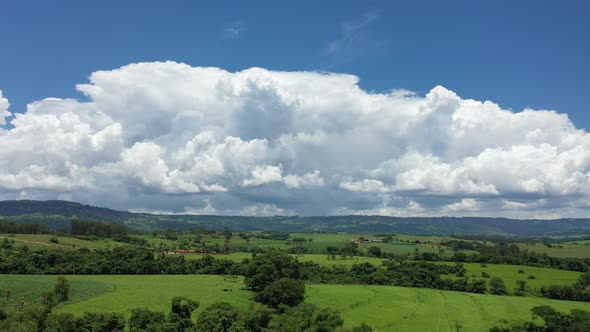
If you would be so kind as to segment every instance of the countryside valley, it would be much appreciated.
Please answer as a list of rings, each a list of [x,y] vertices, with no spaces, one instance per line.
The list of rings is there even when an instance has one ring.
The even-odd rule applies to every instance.
[[[445,223],[439,223],[432,235],[395,232],[356,232],[360,224],[340,222],[340,232],[320,231],[295,232],[275,221],[281,217],[251,219],[234,217],[213,227],[196,217],[178,227],[151,225],[149,229],[140,226],[131,213],[127,218],[88,218],[89,213],[115,214],[119,212],[66,202],[4,201],[4,215],[0,221],[0,329],[10,331],[380,331],[587,331],[590,320],[590,239],[577,230],[557,234],[538,228],[533,235],[501,233],[482,235],[474,233],[462,234],[445,231]],[[7,203],[20,213],[7,214]],[[314,227],[311,217],[306,219],[307,227]],[[429,227],[428,221],[422,221],[421,227]],[[142,218],[160,218],[154,214]],[[320,228],[322,221],[319,217],[316,227]],[[366,222],[369,229],[376,223]]]

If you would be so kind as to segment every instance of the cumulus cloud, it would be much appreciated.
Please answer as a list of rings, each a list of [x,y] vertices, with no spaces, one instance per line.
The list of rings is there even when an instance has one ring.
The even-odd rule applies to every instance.
[[[4,98],[3,95],[2,90],[0,90],[0,126],[4,126],[6,123],[6,118],[12,115],[8,110],[10,104],[8,100],[9,99]]]
[[[324,186],[324,181],[320,174],[320,170],[315,170],[315,171],[305,174],[301,176],[297,175],[289,175],[285,176],[283,180],[287,188],[294,189],[298,189],[302,188],[307,189],[311,189],[320,187]]]
[[[87,83],[76,85],[77,90],[85,96],[84,100],[48,98],[30,103],[24,112],[15,112],[9,127],[0,130],[0,196],[4,199],[23,197],[47,199],[65,197],[98,205],[177,213],[261,214],[320,214],[453,215],[470,214],[527,217],[544,215],[585,216],[590,205],[590,136],[572,123],[566,115],[550,110],[509,111],[492,102],[463,99],[454,92],[438,85],[423,97],[404,90],[381,93],[370,93],[359,88],[359,77],[346,74],[309,72],[283,72],[254,68],[232,73],[219,68],[196,67],[174,62],[131,64],[117,69],[93,72]],[[8,100],[0,93],[0,126],[10,114]],[[375,19],[368,17],[359,23],[361,28]]]
[[[382,182],[378,180],[369,179],[365,179],[361,181],[344,181],[340,183],[340,187],[349,191],[358,192],[363,192],[368,193],[372,192],[385,193],[392,190],[386,186]]]
[[[469,211],[469,212],[478,211],[480,210],[480,201],[479,203],[476,199],[470,198],[464,198],[457,202],[450,204],[447,205],[443,207],[443,211],[451,212],[456,211],[464,212]]]
[[[251,172],[252,178],[246,179],[242,182],[245,187],[252,186],[257,186],[269,183],[282,181],[282,171],[280,166],[265,166],[267,167],[256,166]]]

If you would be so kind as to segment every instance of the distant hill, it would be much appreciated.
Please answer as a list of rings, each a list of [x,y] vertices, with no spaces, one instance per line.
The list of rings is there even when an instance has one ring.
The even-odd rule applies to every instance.
[[[160,215],[120,211],[72,202],[55,200],[47,201],[17,200],[15,201],[0,201],[0,221],[31,222],[43,224],[53,229],[69,229],[71,219],[76,217],[82,220],[101,221],[126,225],[131,228],[144,231],[156,229],[184,229],[200,226],[210,229],[220,229],[226,226],[235,231],[253,231],[258,230],[288,232],[346,232],[353,233],[380,232],[405,233],[421,235],[449,235],[453,234],[474,235],[533,236],[557,236],[590,235],[590,219],[584,218],[545,220],[520,220],[504,218],[466,217],[457,218],[451,217],[415,217],[411,218],[376,216],[294,216],[254,217],[241,216],[191,215]]]

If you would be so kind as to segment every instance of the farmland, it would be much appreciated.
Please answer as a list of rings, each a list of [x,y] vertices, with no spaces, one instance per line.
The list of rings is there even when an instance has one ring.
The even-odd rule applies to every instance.
[[[458,292],[388,286],[336,285],[308,284],[305,301],[325,307],[331,307],[339,311],[345,319],[345,326],[351,327],[367,321],[378,331],[453,331],[457,322],[467,331],[484,331],[489,326],[529,320],[531,307],[546,304],[562,311],[568,311],[575,308],[590,310],[590,304],[586,303],[530,298],[473,294]],[[245,290],[240,278],[230,278],[222,276],[184,275],[162,276],[68,276],[72,286],[72,299],[55,308],[55,312],[69,312],[79,315],[87,311],[96,312],[115,311],[129,315],[131,309],[141,307],[164,312],[168,310],[171,298],[175,296],[186,296],[201,303],[201,309],[215,302],[224,301],[245,309],[251,304],[252,292]],[[4,275],[0,277],[0,285],[13,288],[15,297],[35,298],[44,290],[49,289],[56,280],[56,276],[38,276]]]
[[[180,231],[164,230],[140,234],[128,234],[119,226],[77,221],[77,227],[89,233],[4,234],[0,240],[0,270],[8,275],[0,275],[0,294],[10,294],[13,299],[4,301],[3,309],[12,312],[14,307],[5,305],[21,299],[30,304],[53,303],[52,312],[73,314],[82,321],[88,312],[98,313],[117,312],[122,322],[132,317],[133,309],[140,308],[165,313],[170,310],[172,300],[178,295],[201,303],[190,315],[195,323],[210,306],[224,301],[241,313],[235,317],[246,317],[254,312],[253,305],[258,301],[273,310],[270,319],[276,327],[289,314],[272,300],[300,288],[301,298],[294,302],[320,306],[312,310],[289,303],[292,310],[304,310],[301,317],[316,317],[309,311],[325,309],[342,318],[344,329],[367,323],[377,331],[454,331],[459,327],[464,331],[484,331],[493,326],[507,326],[533,320],[531,308],[545,304],[566,313],[573,309],[590,310],[587,298],[588,261],[574,257],[575,247],[588,247],[585,240],[556,242],[552,244],[537,242],[496,242],[478,239],[465,240],[448,236],[381,233],[318,233],[232,232],[226,228],[221,231],[198,229]],[[58,279],[57,275],[66,275],[71,288],[70,297],[58,302],[47,302],[44,298],[55,286]],[[267,300],[258,296],[274,282],[267,275],[272,275],[276,282],[290,280]],[[553,250],[560,253],[551,259],[531,248]],[[500,291],[491,284],[494,279],[501,281]],[[251,282],[267,282],[258,289]],[[119,232],[111,236],[104,235],[112,231]]]
[[[386,286],[328,285],[309,285],[308,290],[308,301],[319,305],[330,306],[342,312],[342,316],[349,318],[345,322],[345,326],[352,326],[363,321],[369,322],[379,331],[455,331],[455,322],[459,323],[465,331],[484,331],[492,325],[500,325],[517,321],[530,320],[530,308],[536,305],[550,305],[560,310],[565,311],[575,308],[590,310],[590,304],[585,303],[562,301],[554,301],[535,298],[507,297],[456,292]]]

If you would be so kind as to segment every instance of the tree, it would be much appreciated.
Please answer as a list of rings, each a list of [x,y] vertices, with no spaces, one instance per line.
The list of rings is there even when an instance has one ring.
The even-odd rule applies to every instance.
[[[283,305],[291,306],[295,306],[304,301],[305,287],[303,281],[289,278],[282,278],[271,283],[255,296],[256,301],[260,302],[274,308],[279,308]]]
[[[525,294],[526,288],[526,282],[523,280],[518,280],[516,281],[517,287],[515,288],[514,295],[518,296],[522,296]]]
[[[70,313],[63,313],[55,314],[51,313],[47,318],[45,323],[45,327],[44,332],[76,332],[77,330],[76,323],[76,319],[74,315]]]
[[[244,322],[244,326],[247,331],[254,332],[262,332],[266,328],[267,328],[272,318],[272,310],[264,306],[258,304],[251,307],[245,315]]]
[[[160,324],[160,323],[165,322],[165,317],[164,313],[159,312],[155,312],[145,309],[136,308],[131,311],[131,316],[129,319],[129,327],[131,332],[138,331],[142,331],[147,329],[148,327]]]
[[[320,332],[331,332],[342,326],[344,322],[337,311],[329,308],[322,308],[315,314],[312,321],[313,331]]]
[[[299,332],[303,331],[310,332],[332,332],[343,325],[343,321],[338,312],[328,308],[319,309],[317,306],[311,304],[303,303],[298,306],[289,308],[281,315],[271,322],[270,327],[272,331],[291,332]]]
[[[223,235],[226,240],[230,240],[233,234],[230,229],[226,226],[227,227],[224,227],[223,231]]]
[[[119,313],[94,313],[86,312],[83,317],[77,319],[77,332],[108,332],[123,331],[125,327],[125,319],[123,315]]]
[[[373,330],[370,326],[363,322],[360,326],[354,327],[352,328],[352,332],[372,332]]]
[[[265,253],[254,256],[250,262],[245,267],[244,275],[246,276],[246,285],[256,292],[260,292],[271,283],[282,278],[301,279],[302,275],[301,271],[301,267],[298,261],[293,257],[282,252],[272,250]]]
[[[231,304],[224,302],[219,302],[211,305],[204,309],[199,316],[195,326],[194,331],[199,332],[225,332],[232,331],[232,327],[238,322],[238,311]]]
[[[489,289],[491,294],[498,295],[506,295],[507,293],[507,289],[503,280],[498,277],[492,277],[489,281]]]
[[[374,246],[368,248],[368,251],[371,256],[377,257],[381,257],[382,253],[382,252],[381,248]]]
[[[178,315],[182,318],[190,318],[193,311],[199,307],[200,303],[197,301],[192,300],[185,297],[173,297],[171,302],[171,312]]]
[[[58,279],[57,283],[54,288],[54,290],[55,294],[60,302],[62,302],[68,300],[69,296],[70,289],[70,285],[66,278],[62,276],[59,276]]]

